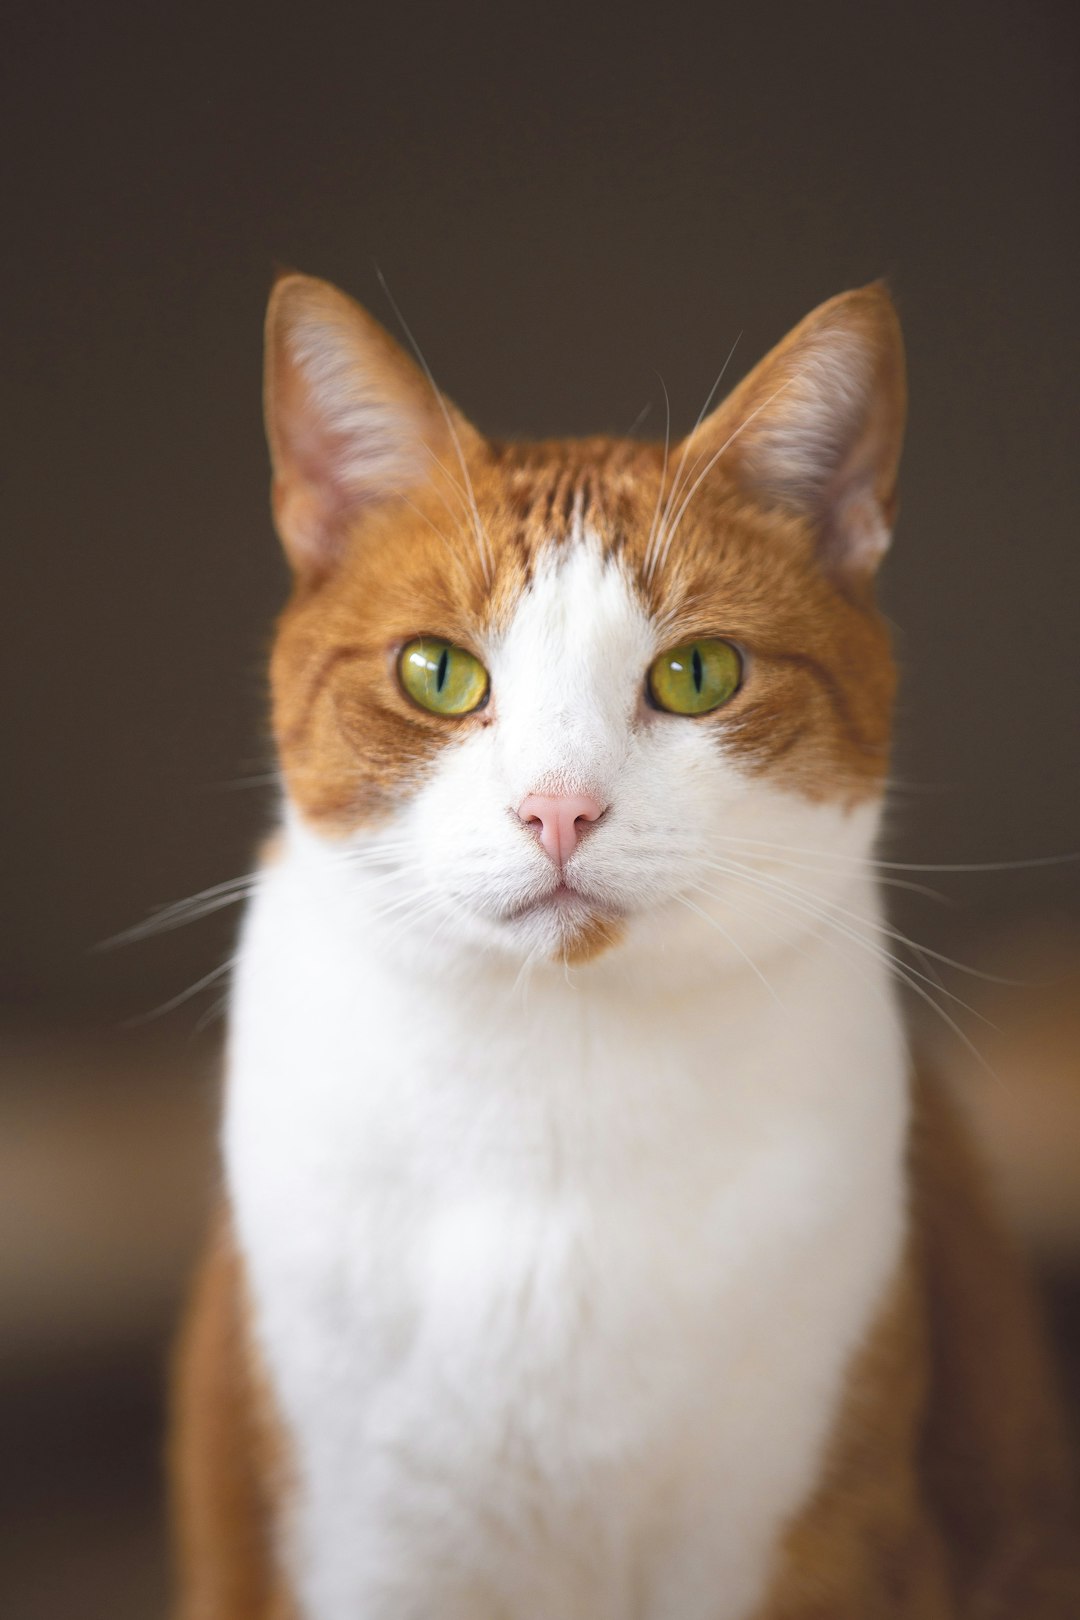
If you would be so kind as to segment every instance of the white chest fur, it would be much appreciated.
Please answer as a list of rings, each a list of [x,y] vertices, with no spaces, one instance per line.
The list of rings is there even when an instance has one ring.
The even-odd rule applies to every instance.
[[[847,1366],[895,1268],[903,1229],[904,1065],[896,1018],[884,976],[805,943],[768,966],[775,1000],[748,970],[677,994],[604,962],[568,980],[552,969],[515,988],[513,973],[477,962],[473,978],[431,987],[383,960],[377,942],[338,924],[287,860],[267,876],[248,920],[236,988],[225,1131],[228,1186],[251,1285],[259,1344],[294,1448],[298,1485],[290,1554],[308,1620],[745,1620],[759,1599],[779,1532],[813,1486]]]

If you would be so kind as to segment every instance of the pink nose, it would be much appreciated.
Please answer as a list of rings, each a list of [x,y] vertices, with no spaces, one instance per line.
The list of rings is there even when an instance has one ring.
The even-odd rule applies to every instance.
[[[522,823],[536,831],[541,845],[556,866],[563,867],[575,848],[585,825],[595,823],[603,815],[604,807],[590,795],[545,795],[531,794],[524,799],[516,811]]]

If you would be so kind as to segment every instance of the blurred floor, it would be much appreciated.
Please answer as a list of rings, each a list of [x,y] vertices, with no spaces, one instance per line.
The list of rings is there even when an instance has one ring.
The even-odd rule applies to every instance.
[[[178,1034],[175,1023],[137,1032],[47,1031],[24,1024],[0,1030],[0,1302],[0,1612],[17,1620],[75,1620],[98,1614],[117,1620],[146,1620],[165,1614],[168,1582],[162,1508],[163,1401],[168,1347],[215,1180],[213,1148],[214,1043]]]

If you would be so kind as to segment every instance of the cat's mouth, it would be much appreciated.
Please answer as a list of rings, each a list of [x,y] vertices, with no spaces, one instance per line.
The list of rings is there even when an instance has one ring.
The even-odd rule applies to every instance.
[[[503,922],[514,922],[528,918],[549,916],[566,917],[568,921],[578,921],[589,915],[594,916],[599,912],[610,918],[615,918],[620,912],[609,903],[562,879],[543,893],[532,897],[503,913]]]
[[[562,878],[542,893],[535,895],[502,913],[503,924],[520,930],[524,943],[537,944],[544,940],[553,959],[567,966],[578,966],[600,955],[623,938],[626,922],[626,910],[610,898],[583,888]]]

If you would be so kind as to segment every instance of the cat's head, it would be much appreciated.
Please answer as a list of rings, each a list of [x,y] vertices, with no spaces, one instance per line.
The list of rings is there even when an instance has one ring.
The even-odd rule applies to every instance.
[[[369,925],[442,948],[489,947],[518,959],[584,962],[627,942],[753,957],[809,928],[870,850],[886,774],[894,675],[886,629],[873,603],[873,575],[890,539],[905,406],[903,350],[893,305],[880,284],[840,296],[811,313],[681,444],[615,439],[512,444],[485,439],[367,314],[326,283],[291,274],[276,284],[268,312],[266,398],[275,520],[296,579],[271,659],[274,725],[295,840],[334,868]]]

